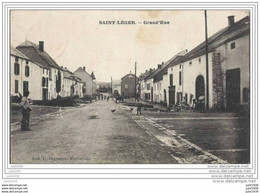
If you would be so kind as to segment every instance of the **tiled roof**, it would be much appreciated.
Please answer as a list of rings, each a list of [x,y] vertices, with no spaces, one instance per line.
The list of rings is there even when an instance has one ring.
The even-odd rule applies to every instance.
[[[60,69],[59,65],[56,63],[48,53],[44,51],[40,51],[38,45],[28,40],[27,40],[21,44],[18,47],[17,45],[17,49],[33,61],[35,61],[41,64],[46,67],[52,67],[58,69]],[[34,49],[31,49],[32,48]]]

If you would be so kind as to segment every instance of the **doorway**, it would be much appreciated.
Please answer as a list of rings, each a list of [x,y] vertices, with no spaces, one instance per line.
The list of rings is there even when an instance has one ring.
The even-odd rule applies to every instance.
[[[198,100],[200,96],[204,96],[205,99],[205,88],[204,77],[201,75],[199,75],[196,79],[195,92],[196,90],[195,96],[197,100]]]
[[[238,67],[237,69],[227,70],[226,73],[226,106],[227,110],[234,111],[234,110],[238,110],[240,103],[240,70]]]

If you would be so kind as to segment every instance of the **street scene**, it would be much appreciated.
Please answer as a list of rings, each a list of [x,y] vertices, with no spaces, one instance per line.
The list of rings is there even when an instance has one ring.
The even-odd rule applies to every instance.
[[[31,124],[32,132],[26,132],[20,131],[20,124],[13,125],[11,148],[11,157],[12,163],[43,163],[84,163],[89,164],[93,163],[136,164],[159,164],[194,163],[248,163],[249,151],[249,126],[245,119],[237,117],[232,113],[212,113],[208,114],[194,113],[165,113],[150,111],[144,111],[142,115],[136,115],[136,109],[121,104],[117,104],[112,100],[108,101],[98,101],[75,108],[69,108],[43,115],[34,116],[31,120]],[[72,122],[70,117],[75,117]]]
[[[10,164],[250,164],[250,57],[250,36],[250,17],[248,12],[242,10],[219,11],[215,10],[205,11],[106,11],[55,11],[25,11],[12,11],[10,58]],[[185,24],[189,19],[189,26]]]

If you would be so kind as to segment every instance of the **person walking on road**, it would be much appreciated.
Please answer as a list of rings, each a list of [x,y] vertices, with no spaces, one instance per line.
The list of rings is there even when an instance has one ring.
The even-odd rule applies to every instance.
[[[137,108],[137,115],[140,114],[141,116],[142,112],[141,114],[141,108],[142,104],[138,101],[140,100],[137,100],[138,103]]]
[[[23,97],[22,98],[21,103],[22,111],[22,115],[21,130],[26,131],[30,131],[31,129],[29,127],[30,118],[31,106],[29,102],[28,97],[30,92],[29,91],[25,91],[25,93]]]

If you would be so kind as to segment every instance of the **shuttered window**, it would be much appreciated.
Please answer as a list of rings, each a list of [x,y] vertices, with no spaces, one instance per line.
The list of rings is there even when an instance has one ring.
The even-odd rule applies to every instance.
[[[30,70],[29,66],[25,66],[25,76],[28,77],[30,76]]]
[[[15,62],[14,65],[14,73],[15,75],[19,75],[20,71],[20,69],[19,71],[20,67],[19,63]]]

